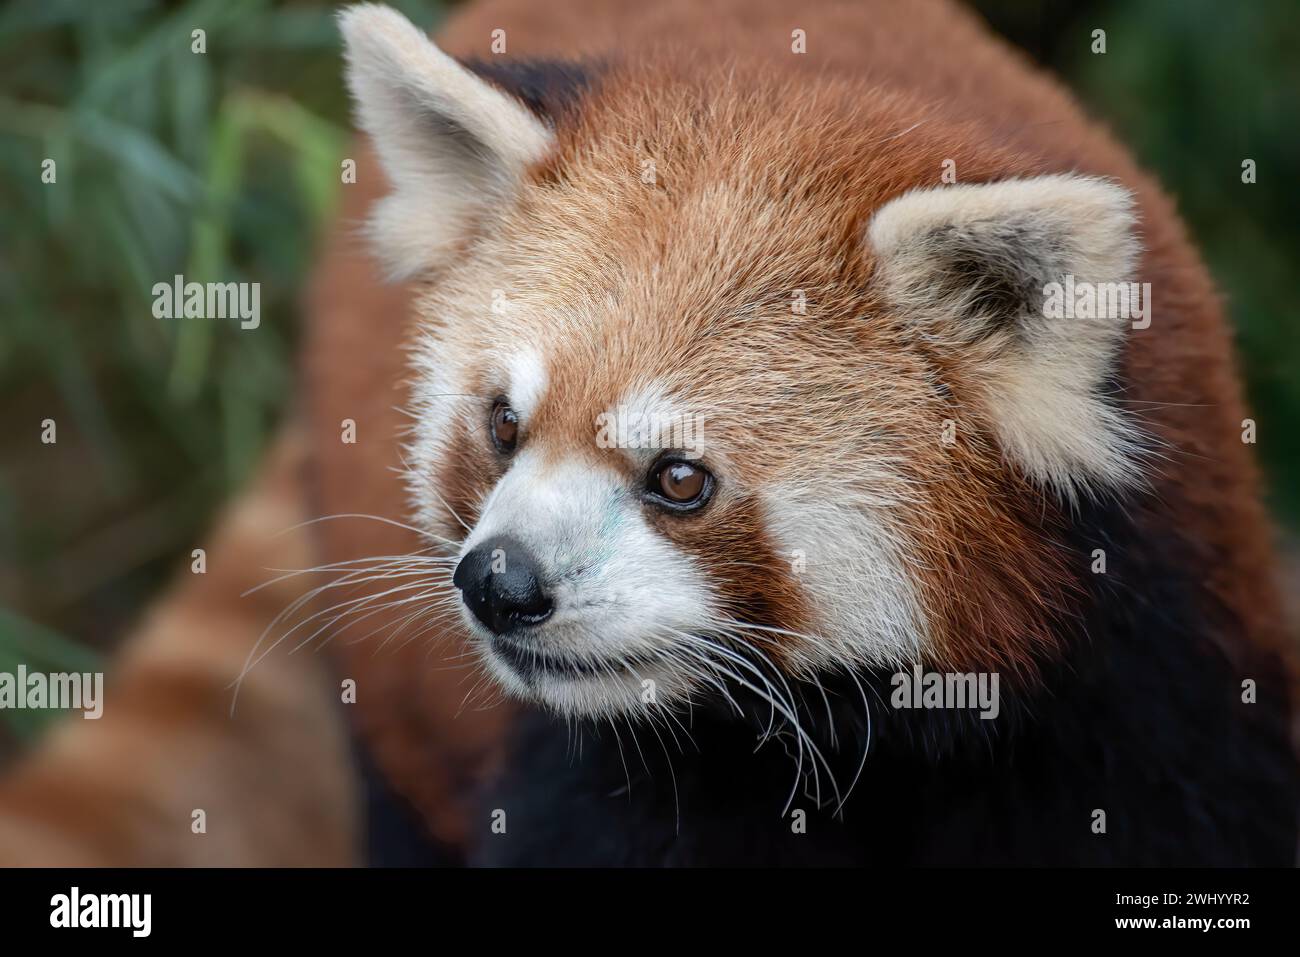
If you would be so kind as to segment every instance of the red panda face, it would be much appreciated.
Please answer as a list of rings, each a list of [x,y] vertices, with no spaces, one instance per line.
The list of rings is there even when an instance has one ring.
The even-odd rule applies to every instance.
[[[925,468],[916,418],[937,422],[938,401],[922,363],[906,351],[886,323],[823,321],[818,316],[867,316],[872,308],[859,263],[847,280],[815,271],[796,277],[768,273],[783,240],[762,223],[801,212],[745,196],[743,183],[720,181],[681,207],[633,182],[623,196],[605,195],[603,215],[555,229],[587,188],[596,197],[606,171],[574,167],[563,195],[544,183],[527,184],[511,219],[421,299],[426,337],[418,349],[410,481],[421,525],[457,541],[464,624],[479,642],[490,668],[508,686],[572,712],[628,711],[708,693],[718,654],[762,656],[766,667],[799,673],[836,665],[909,660],[919,654],[923,627],[916,588],[905,574],[899,517],[919,505],[917,467]],[[702,265],[709,249],[723,249],[754,284]],[[622,222],[647,217],[643,205],[664,207],[650,231],[627,236]]]
[[[366,7],[344,20],[354,93],[396,188],[372,226],[394,272],[423,278],[406,473],[417,524],[454,548],[462,624],[503,686],[570,714],[636,713],[724,692],[725,681],[756,686],[828,670],[904,665],[923,659],[964,667],[1028,669],[1042,652],[1069,579],[1051,517],[1080,491],[1132,482],[1136,440],[1100,390],[1120,343],[1117,324],[1062,330],[1034,312],[1043,284],[1071,274],[1094,280],[1126,278],[1135,250],[1126,193],[1087,177],[1052,176],[935,188],[943,146],[900,121],[905,106],[884,97],[859,105],[842,90],[803,92],[794,126],[778,110],[789,98],[739,77],[700,87],[613,79],[556,129],[442,54],[395,13]],[[413,111],[444,117],[431,131],[409,121]],[[968,168],[1002,161],[987,149]]]

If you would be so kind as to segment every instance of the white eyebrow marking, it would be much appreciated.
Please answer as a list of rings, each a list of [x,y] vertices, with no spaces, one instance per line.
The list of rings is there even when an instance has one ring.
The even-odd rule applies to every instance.
[[[671,397],[663,383],[653,383],[642,388],[629,391],[621,400],[598,418],[598,444],[624,449],[635,459],[653,457],[654,453],[663,450],[681,450],[691,457],[697,457],[704,452],[704,415],[697,413],[690,413]]]
[[[509,386],[508,398],[512,407],[521,419],[526,419],[535,412],[548,385],[548,378],[546,368],[540,354],[531,350],[515,353],[506,359],[505,364]]]

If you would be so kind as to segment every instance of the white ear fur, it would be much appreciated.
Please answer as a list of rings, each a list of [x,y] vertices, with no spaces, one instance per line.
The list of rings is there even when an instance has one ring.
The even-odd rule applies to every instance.
[[[374,241],[395,278],[409,277],[435,264],[492,200],[506,196],[527,166],[543,157],[554,139],[547,127],[522,104],[486,82],[445,54],[401,14],[386,6],[363,4],[345,9],[338,17],[346,48],[348,84],[357,103],[360,126],[370,135],[395,190],[377,205],[370,225]]]
[[[986,184],[966,184],[911,191],[882,206],[868,228],[884,292],[905,317],[915,320],[928,340],[960,353],[983,386],[982,402],[988,410],[1003,452],[1034,480],[1072,498],[1079,488],[1125,485],[1139,478],[1140,445],[1133,427],[1101,394],[1130,324],[1122,318],[1089,319],[1049,318],[1045,311],[1048,283],[1121,283],[1130,281],[1139,251],[1131,193],[1109,181],[1074,175],[1054,175]]]

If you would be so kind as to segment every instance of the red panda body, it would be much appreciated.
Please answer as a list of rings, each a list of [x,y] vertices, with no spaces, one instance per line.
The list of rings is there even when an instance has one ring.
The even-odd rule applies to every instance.
[[[1291,691],[1268,541],[1222,307],[1168,200],[1058,87],[949,4],[565,3],[546,7],[506,0],[465,9],[438,40],[468,71],[429,54],[394,18],[367,7],[345,20],[355,95],[388,174],[366,153],[348,219],[377,208],[372,227],[406,285],[387,285],[350,230],[330,249],[316,289],[305,395],[315,431],[316,513],[394,516],[415,528],[335,522],[319,526],[324,561],[437,552],[458,571],[431,623],[443,656],[477,648],[493,678],[438,668],[426,642],[338,643],[340,672],[358,679],[361,738],[379,771],[452,859],[494,864],[959,863],[1285,864],[1294,860],[1299,781],[1288,733]],[[1045,279],[1075,276],[1149,283],[1149,325],[1062,328],[1025,306]],[[599,417],[635,402],[704,422],[703,457],[643,458],[594,440]],[[474,610],[469,565],[480,548],[516,562],[552,596],[523,640],[520,605]],[[996,718],[969,707],[932,708],[902,679],[923,672],[999,677]],[[474,692],[500,685],[534,704],[481,710]],[[418,121],[438,129],[427,150],[408,138]],[[409,607],[367,621],[399,629]],[[694,480],[701,493],[683,506],[671,493]],[[343,419],[356,423],[357,444],[338,442]],[[646,688],[667,712],[638,712]],[[449,189],[425,210],[421,190]]]

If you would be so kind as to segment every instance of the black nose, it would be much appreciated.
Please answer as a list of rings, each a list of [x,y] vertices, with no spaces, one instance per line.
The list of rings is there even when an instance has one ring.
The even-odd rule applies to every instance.
[[[493,633],[499,635],[518,628],[539,624],[551,615],[554,605],[541,587],[537,563],[523,545],[509,536],[496,536],[476,546],[460,561],[453,575],[453,583],[461,591],[463,601],[481,623]]]

